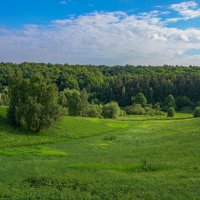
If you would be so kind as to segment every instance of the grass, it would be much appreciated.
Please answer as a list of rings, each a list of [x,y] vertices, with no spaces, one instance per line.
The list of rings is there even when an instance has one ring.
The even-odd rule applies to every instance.
[[[165,117],[129,116],[123,117],[116,120],[111,120],[71,117],[66,117],[55,126],[48,130],[44,130],[38,135],[28,132],[24,129],[17,129],[12,127],[7,123],[6,116],[6,108],[0,107],[0,199],[93,199],[142,199],[149,200],[153,199],[172,200],[178,199],[183,200],[195,200],[199,199],[200,193],[200,136],[199,132],[200,120],[191,118],[191,114],[178,113],[174,119],[169,119]]]

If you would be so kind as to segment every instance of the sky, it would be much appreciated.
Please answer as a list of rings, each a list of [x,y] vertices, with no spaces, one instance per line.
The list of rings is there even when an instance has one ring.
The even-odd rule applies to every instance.
[[[192,65],[196,65],[200,66],[200,1],[164,0],[64,0],[0,0],[0,62],[13,62],[17,63],[26,62],[62,63],[77,64],[114,65],[124,65],[128,64],[135,65],[182,65],[187,66]]]

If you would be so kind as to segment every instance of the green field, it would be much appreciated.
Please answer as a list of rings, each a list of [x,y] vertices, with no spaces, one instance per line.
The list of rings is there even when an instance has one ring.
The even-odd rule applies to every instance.
[[[6,108],[0,107],[0,199],[17,199],[21,200],[36,199],[109,199],[119,199],[172,200],[176,199],[183,200],[187,200],[200,199],[200,120],[192,118],[192,114],[177,114],[176,118],[170,119],[163,117],[128,116],[113,120],[72,117],[66,117],[55,126],[51,128],[47,131],[43,131],[38,135],[28,132],[24,129],[19,129],[11,127],[7,122],[6,117]]]

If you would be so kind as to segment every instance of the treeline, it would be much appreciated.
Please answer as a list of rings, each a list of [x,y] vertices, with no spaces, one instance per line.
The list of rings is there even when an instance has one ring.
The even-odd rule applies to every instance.
[[[132,104],[132,98],[142,92],[150,104],[154,104],[158,101],[161,105],[169,94],[174,96],[177,105],[177,109],[180,110],[186,107],[194,107],[200,99],[200,68],[196,67],[177,67],[169,66],[155,67],[151,66],[147,67],[139,66],[114,66],[116,67],[99,66],[69,65],[34,63],[23,63],[18,65],[10,63],[0,63],[0,82],[1,104],[6,103],[7,85],[8,87],[9,76],[13,71],[17,70],[21,72],[24,78],[30,78],[33,74],[38,73],[42,74],[44,77],[49,79],[58,86],[59,93],[67,89],[74,89],[81,92],[84,88],[89,94],[89,100],[99,104],[103,104],[115,101],[122,107],[127,106]]]
[[[200,68],[196,67],[177,67],[169,66],[155,67],[151,66],[147,67],[139,66],[114,66],[116,67],[100,66],[69,65],[34,63],[24,63],[20,64],[6,63],[0,63],[0,105],[9,106],[8,119],[14,124],[19,126],[24,123],[29,130],[38,131],[42,128],[51,124],[62,115],[98,117],[115,118],[121,115],[130,114],[163,115],[163,111],[168,113],[168,117],[173,117],[176,110],[192,111],[197,106],[196,113],[199,113],[200,99]]]

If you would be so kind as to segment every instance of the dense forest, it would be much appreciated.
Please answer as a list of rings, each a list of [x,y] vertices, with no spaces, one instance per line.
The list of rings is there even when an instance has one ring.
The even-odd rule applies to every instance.
[[[49,64],[37,63],[23,63],[19,64],[7,63],[0,63],[0,105],[9,106],[8,113],[8,119],[13,124],[19,126],[25,122],[28,129],[37,132],[42,128],[51,124],[58,118],[63,115],[114,118],[128,114],[153,115],[162,115],[167,112],[168,117],[173,117],[176,110],[181,111],[193,112],[195,107],[194,117],[200,117],[200,68],[196,67],[162,66],[163,67],[143,66],[98,66]]]
[[[75,89],[79,91],[85,89],[89,94],[89,100],[98,103],[107,103],[111,101],[115,101],[119,103],[119,105],[123,107],[132,104],[132,97],[142,92],[147,99],[149,104],[153,104],[157,102],[163,103],[165,99],[168,95],[173,95],[176,100],[177,109],[181,109],[182,107],[191,106],[200,101],[200,67],[191,67],[168,66],[156,67],[150,66],[146,67],[142,66],[113,66],[115,67],[102,66],[68,65],[35,63],[24,63],[20,64],[4,63],[0,63],[0,92],[5,94],[9,83],[9,77],[12,72],[17,70],[22,72],[24,78],[29,78],[36,73],[41,73],[44,77],[48,78],[57,85],[59,92],[63,91],[65,89]]]

